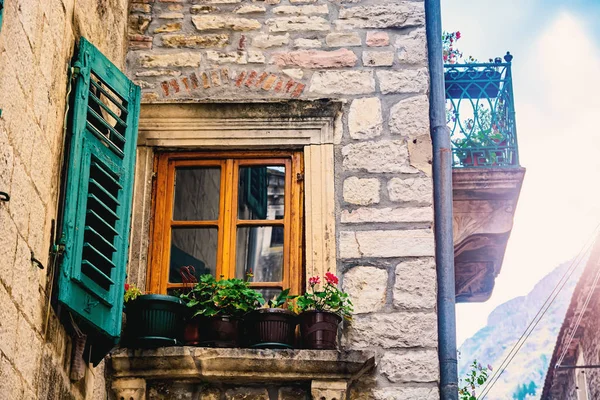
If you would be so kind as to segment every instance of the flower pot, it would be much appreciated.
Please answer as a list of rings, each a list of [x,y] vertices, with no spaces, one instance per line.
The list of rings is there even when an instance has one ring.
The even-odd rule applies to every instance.
[[[127,323],[124,334],[123,344],[129,347],[138,348],[151,348],[174,345],[180,345],[183,327],[184,319],[187,309],[183,301],[178,298],[173,296],[151,294],[153,295],[141,295],[134,300],[126,304],[126,309]]]
[[[303,347],[309,349],[330,349],[335,350],[337,347],[337,339],[338,327],[342,319],[338,314],[325,311],[305,311],[298,316]]]
[[[452,99],[469,98],[473,99],[482,98],[496,98],[499,93],[501,78],[501,72],[490,70],[479,71],[475,70],[457,71],[450,70],[444,74],[446,94],[446,99]]]
[[[247,335],[248,345],[255,348],[286,348],[290,349],[294,347],[295,337],[295,331],[297,323],[297,318],[296,314],[288,310],[277,308],[266,308],[253,311],[246,314],[244,318],[245,326]]]
[[[202,335],[202,331],[206,325],[206,319],[200,316],[190,317],[186,319],[183,330],[183,342],[187,345],[192,346],[196,346],[200,345],[203,340]]]
[[[241,322],[239,318],[230,316],[214,316],[216,317],[202,318],[200,320],[200,336],[202,339],[199,344],[202,346],[225,348],[239,347]]]

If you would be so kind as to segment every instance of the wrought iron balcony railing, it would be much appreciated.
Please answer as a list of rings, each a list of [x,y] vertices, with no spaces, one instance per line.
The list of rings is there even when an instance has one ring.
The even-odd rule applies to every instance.
[[[511,69],[512,54],[507,53],[503,60],[499,58],[489,63],[449,64],[445,65],[446,110],[447,124],[451,131],[451,138],[453,150],[453,168],[472,168],[477,167],[492,168],[499,167],[503,168],[519,166],[518,151]]]

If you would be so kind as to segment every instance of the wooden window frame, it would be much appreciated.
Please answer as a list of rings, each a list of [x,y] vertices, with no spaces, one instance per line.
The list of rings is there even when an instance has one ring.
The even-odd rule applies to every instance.
[[[253,226],[284,226],[283,265],[283,276],[281,282],[253,282],[251,286],[257,288],[290,287],[292,295],[301,293],[304,284],[303,261],[303,175],[303,153],[299,151],[259,151],[245,152],[226,151],[222,152],[155,152],[155,168],[156,178],[154,182],[152,206],[153,216],[150,229],[151,237],[147,275],[147,290],[152,293],[166,293],[168,289],[181,288],[185,285],[168,283],[170,265],[171,227],[192,227],[209,226],[218,228],[218,240],[216,277],[232,278],[236,276],[236,261],[235,256],[237,228]],[[272,220],[239,220],[237,216],[239,171],[239,167],[266,164],[286,166],[284,209],[284,218]],[[221,170],[219,214],[217,221],[172,221],[175,168],[190,166],[219,166]]]

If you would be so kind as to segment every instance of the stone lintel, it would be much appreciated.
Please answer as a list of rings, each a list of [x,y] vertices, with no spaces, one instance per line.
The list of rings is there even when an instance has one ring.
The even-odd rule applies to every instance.
[[[344,382],[348,383],[356,379],[374,366],[374,353],[367,351],[279,350],[234,349],[226,349],[183,347],[167,347],[150,350],[119,349],[110,355],[110,362],[114,372],[113,378],[117,380],[125,379],[207,381],[226,381],[239,383],[282,382],[307,382],[315,380]]]
[[[525,172],[524,168],[458,168],[453,170],[453,223],[456,295],[456,302],[479,302],[488,300],[493,290],[496,276],[500,273],[507,244],[512,229],[514,216]]]

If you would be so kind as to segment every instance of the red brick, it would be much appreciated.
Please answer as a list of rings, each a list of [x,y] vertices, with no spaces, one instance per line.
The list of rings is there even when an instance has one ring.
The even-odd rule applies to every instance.
[[[274,90],[277,92],[280,92],[282,90],[283,86],[283,80],[280,78],[276,85]]]
[[[190,91],[191,87],[190,89],[190,83],[188,78],[186,77],[184,77],[181,79],[183,84],[184,84],[186,90],[189,91]]]
[[[366,44],[371,47],[380,47],[389,45],[389,37],[388,33],[380,31],[376,31],[372,32],[367,32],[366,39]]]
[[[180,90],[179,84],[177,80],[175,79],[173,79],[169,81],[170,85],[174,90],[177,94]]]
[[[169,96],[169,83],[165,81],[161,82],[161,84],[164,96]]]
[[[285,91],[286,93],[290,91],[290,89],[294,86],[295,82],[296,81],[290,80],[289,80],[286,85],[285,87]]]
[[[254,84],[254,79],[256,78],[257,74],[257,72],[255,71],[251,71],[248,78],[245,83],[246,86],[249,87],[253,84]]]
[[[236,86],[240,87],[241,86],[244,79],[246,75],[246,72],[244,71],[242,71],[239,76],[236,82]]]
[[[202,72],[201,77],[203,84],[204,89],[207,89],[211,87],[209,78],[206,72]]]
[[[305,84],[299,83],[298,83],[292,94],[292,97],[299,97],[300,95],[303,91],[305,87]]]
[[[212,70],[210,71],[211,81],[213,85],[214,86],[221,86],[221,78],[218,70]]]
[[[258,80],[257,79],[256,87],[260,87],[263,82],[267,77],[269,74],[267,72],[263,72],[260,76]]]
[[[230,77],[228,68],[225,67],[221,69],[221,76],[224,84],[229,84]]]
[[[192,84],[192,88],[195,89],[199,87],[199,81],[197,76],[196,73],[191,73],[190,75],[190,79]]]
[[[270,90],[277,79],[277,76],[272,74],[265,80],[265,81],[262,87],[262,89],[267,91]]]

